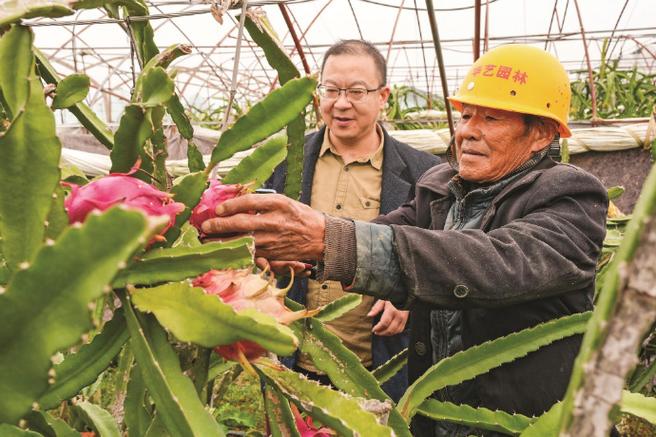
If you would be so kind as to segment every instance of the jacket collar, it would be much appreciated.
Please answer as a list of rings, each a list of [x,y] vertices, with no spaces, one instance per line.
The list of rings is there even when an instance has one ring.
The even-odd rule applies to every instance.
[[[407,200],[412,185],[403,178],[407,166],[406,162],[399,153],[397,141],[389,135],[385,129],[379,125],[383,135],[383,163],[382,167],[383,175],[380,200],[381,202],[380,213],[388,213]],[[325,125],[315,133],[309,136],[306,142],[304,151],[305,155],[302,178],[302,191],[300,201],[306,204],[311,204],[312,185],[316,163],[320,154],[326,129]]]
[[[449,190],[448,185],[452,178],[457,175],[456,171],[447,163],[438,166],[434,172],[427,178],[425,178],[417,183],[418,187],[424,188],[441,195],[444,197],[448,197],[452,195]],[[514,181],[504,188],[494,200],[495,205],[517,188],[533,183],[544,171],[557,165],[551,158],[545,156],[526,174]]]

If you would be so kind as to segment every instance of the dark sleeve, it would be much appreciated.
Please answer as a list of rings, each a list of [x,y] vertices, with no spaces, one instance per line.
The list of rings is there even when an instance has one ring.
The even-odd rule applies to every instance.
[[[417,299],[433,305],[454,308],[477,306],[486,307],[504,306],[556,295],[585,287],[594,280],[596,262],[604,238],[607,203],[606,191],[596,178],[582,171],[569,168],[549,175],[553,180],[534,183],[522,216],[499,228],[486,232],[479,230],[448,231],[430,230],[400,224],[392,225],[394,232],[394,247],[399,260],[405,286],[399,293],[409,293],[411,296],[396,296],[391,300]],[[384,217],[380,221],[398,222],[412,219],[412,209],[407,206]]]

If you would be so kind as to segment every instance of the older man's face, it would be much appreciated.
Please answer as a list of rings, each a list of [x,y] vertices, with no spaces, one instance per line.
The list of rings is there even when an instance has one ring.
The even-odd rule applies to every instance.
[[[529,159],[532,153],[543,149],[550,141],[534,129],[527,132],[523,116],[519,113],[485,107],[469,105],[464,105],[461,118],[457,126],[455,134],[456,144],[456,154],[459,164],[459,175],[466,180],[476,182],[490,182],[499,180]]]

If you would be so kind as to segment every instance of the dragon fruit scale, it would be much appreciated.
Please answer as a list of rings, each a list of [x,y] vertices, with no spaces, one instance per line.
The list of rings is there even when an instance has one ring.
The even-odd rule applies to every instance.
[[[223,184],[215,179],[211,179],[209,186],[203,193],[197,206],[193,210],[189,222],[192,225],[202,234],[201,226],[204,221],[216,217],[216,207],[225,201],[242,195],[248,193],[248,186],[239,184]]]
[[[289,288],[279,289],[275,287],[273,275],[265,279],[266,271],[259,275],[251,273],[251,269],[238,269],[236,270],[211,270],[191,281],[193,286],[203,288],[206,294],[216,295],[223,302],[229,305],[237,312],[249,309],[254,309],[271,316],[281,323],[287,325],[298,319],[314,316],[320,309],[293,311],[284,306],[284,298]],[[255,342],[246,340],[241,340],[230,345],[216,346],[215,351],[225,359],[243,362],[245,358],[249,362],[265,355],[267,351]]]
[[[161,231],[162,235],[174,224],[176,215],[185,210],[185,204],[174,202],[170,194],[159,190],[153,186],[131,176],[130,173],[113,173],[82,186],[67,184],[72,190],[63,203],[71,224],[84,221],[89,213],[95,210],[103,211],[117,204],[121,204],[131,208],[138,209],[150,216],[169,216],[169,224]]]

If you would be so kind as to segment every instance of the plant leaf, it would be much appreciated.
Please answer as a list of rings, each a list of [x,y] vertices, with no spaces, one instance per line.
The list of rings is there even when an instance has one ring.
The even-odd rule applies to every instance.
[[[607,189],[608,195],[609,200],[614,200],[618,198],[625,192],[625,188],[622,186],[614,186]]]
[[[245,17],[244,26],[253,40],[263,51],[269,65],[277,71],[280,81],[283,85],[292,79],[300,77],[300,74],[291,59],[280,45],[276,36],[271,33],[269,28],[264,25],[260,28],[249,16]]]
[[[63,79],[57,84],[55,97],[51,106],[55,109],[60,109],[67,108],[83,101],[86,97],[88,93],[90,84],[90,80],[88,76],[84,74],[71,74]]]
[[[166,240],[171,244],[176,241],[180,233],[181,228],[188,220],[191,215],[193,209],[198,203],[203,193],[207,186],[207,174],[200,171],[195,173],[191,173],[180,178],[174,184],[171,191],[176,201],[184,203],[186,207],[184,211],[177,215],[175,224],[165,235]]]
[[[537,325],[533,327],[486,342],[455,354],[438,362],[428,370],[411,385],[400,400],[397,408],[404,418],[409,419],[415,414],[417,407],[435,391],[450,385],[454,385],[473,378],[505,363],[513,361],[557,340],[576,334],[584,332],[591,313],[587,312],[564,317]]]
[[[121,437],[121,435],[115,420],[110,413],[100,407],[86,401],[83,401],[76,403],[75,407],[81,414],[85,421],[89,425],[98,433],[100,437]]]
[[[375,415],[363,409],[361,402],[373,402],[351,397],[310,380],[278,363],[274,363],[268,360],[260,359],[254,363],[257,370],[264,375],[268,383],[298,404],[310,415],[334,430],[341,436],[356,436],[361,435],[384,436],[393,436],[392,429],[378,423]]]
[[[333,301],[324,307],[314,318],[324,323],[336,319],[359,305],[362,300],[362,296],[354,293],[349,293]]]
[[[45,233],[45,222],[51,207],[53,191],[59,182],[59,160],[62,146],[55,134],[55,124],[53,114],[45,103],[41,83],[34,73],[34,60],[31,52],[32,32],[27,28],[15,25],[0,38],[0,61],[8,65],[17,65],[19,71],[10,68],[0,69],[0,88],[13,117],[10,125],[0,138],[0,148],[2,155],[0,162],[0,224],[0,234],[3,238],[3,252],[10,270],[14,271],[18,265],[24,262],[30,262],[42,244]]]
[[[380,384],[381,384],[389,380],[405,366],[407,362],[408,349],[406,348],[400,352],[378,367],[372,371],[373,376],[377,379]]]
[[[0,86],[6,106],[5,110],[8,111],[11,119],[17,118],[19,113],[24,110],[30,94],[31,77],[34,66],[34,58],[31,49],[34,37],[30,29],[19,25],[14,25],[0,37],[0,61],[5,65],[9,65],[13,67],[0,69]]]
[[[646,420],[655,425],[656,425],[656,398],[645,396],[639,393],[634,393],[624,390],[622,393],[621,405],[620,405],[622,413],[628,413]]]
[[[153,419],[151,415],[144,405],[146,398],[146,386],[139,365],[135,363],[130,372],[126,396],[124,402],[124,420],[128,433],[128,437],[142,437],[146,432]]]
[[[270,431],[272,437],[301,437],[295,424],[295,420],[288,401],[276,388],[266,383],[264,389],[264,404],[266,412],[266,416]]]
[[[165,104],[170,100],[174,93],[174,86],[173,82],[166,72],[162,67],[156,67],[145,72],[142,78],[142,104],[146,107],[152,107]]]
[[[48,388],[48,372],[52,365],[51,358],[56,352],[77,343],[83,334],[91,328],[91,311],[87,305],[110,289],[108,285],[115,274],[132,254],[150,239],[164,223],[161,219],[148,218],[139,212],[113,208],[102,214],[91,214],[82,226],[68,228],[52,246],[43,246],[31,266],[15,273],[5,292],[0,297],[0,318],[3,322],[3,328],[0,332],[0,388],[0,422],[16,423]]]
[[[125,322],[121,309],[115,311],[113,319],[105,324],[100,334],[96,335],[90,343],[81,347],[79,351],[66,357],[63,362],[55,366],[56,381],[38,401],[41,408],[45,410],[57,407],[61,402],[74,396],[83,388],[94,382],[98,377],[110,364],[128,338]]]
[[[83,102],[79,102],[67,108],[90,133],[99,141],[109,149],[113,149],[114,140],[114,136],[112,132],[100,118]],[[33,51],[37,61],[39,74],[47,83],[58,85],[61,79],[54,68],[49,62],[46,56],[38,49],[33,46]]]
[[[30,431],[21,429],[15,426],[4,423],[0,425],[0,434],[4,437],[42,437],[41,435],[35,432]]]
[[[352,351],[345,347],[339,338],[328,330],[320,321],[311,318],[303,324],[299,322],[295,322],[290,326],[301,340],[301,351],[310,355],[315,365],[320,370],[326,373],[335,387],[351,395],[371,399],[375,399],[383,401],[389,398],[371,373],[366,370],[357,356]],[[394,431],[397,436],[411,436],[408,425],[395,408],[390,413],[388,424]],[[286,305],[292,309],[297,310],[303,307],[287,298]]]
[[[172,281],[178,281],[199,275],[213,269],[244,268],[253,265],[253,241],[251,236],[223,242],[213,242],[194,247],[181,247],[151,250],[145,255],[119,274],[113,282],[114,288],[121,288],[128,284],[137,285],[149,285]]]
[[[35,411],[34,410],[24,417],[30,430],[40,433],[47,437],[80,437],[80,433],[69,426],[66,422],[59,418],[56,418],[47,412]]]
[[[74,12],[69,6],[71,2],[64,0],[37,0],[23,1],[17,0],[4,2],[2,13],[0,17],[0,28],[13,22],[23,19],[38,17],[46,17],[55,18],[73,14]]]
[[[288,124],[287,129],[288,145],[287,168],[287,174],[285,179],[284,194],[293,199],[299,199],[301,191],[301,187],[304,157],[305,127],[305,110],[299,116]]]
[[[154,128],[152,122],[146,115],[146,111],[141,107],[137,105],[126,106],[114,139],[114,146],[111,152],[110,157],[112,162],[111,173],[127,173],[134,166],[142,152],[144,144],[154,133]]]
[[[270,177],[276,167],[284,160],[287,155],[287,141],[285,136],[277,136],[272,138],[262,145],[255,149],[253,153],[243,159],[222,179],[222,183],[227,184],[245,184],[253,181],[252,189],[257,189]]]
[[[176,125],[182,137],[188,140],[192,140],[193,138],[194,131],[190,121],[186,114],[178,96],[174,92],[167,104],[167,111]]]
[[[422,415],[438,421],[446,421],[485,430],[495,431],[507,434],[519,434],[528,426],[536,419],[519,414],[510,414],[500,410],[495,411],[480,407],[474,408],[468,405],[458,405],[448,402],[442,402],[432,399],[428,399],[420,405],[417,412]]]
[[[224,303],[216,296],[205,294],[201,288],[193,287],[184,281],[146,289],[139,289],[132,292],[131,298],[135,306],[142,312],[152,312],[163,326],[167,329],[180,341],[193,343],[206,347],[231,344],[239,340],[247,340],[254,341],[265,349],[280,355],[290,355],[295,351],[298,341],[289,328],[276,322],[272,317],[254,310],[245,310],[237,313],[228,305]]]
[[[282,87],[275,90],[251,108],[248,113],[238,119],[233,126],[223,133],[212,153],[211,160],[206,172],[210,171],[216,164],[230,157],[236,152],[246,150],[256,143],[279,131],[298,115],[311,100],[316,84],[316,79],[308,77],[291,80]]]
[[[130,343],[148,390],[156,405],[157,411],[156,417],[160,417],[170,434],[175,437],[203,436],[216,436],[220,437],[224,435],[213,418],[202,404],[190,379],[183,375],[179,363],[179,358],[169,343],[166,334],[152,316],[137,317],[128,299],[122,296],[122,301],[131,338]]]
[[[539,417],[520,434],[520,437],[555,437],[559,435],[558,427],[562,409],[562,403],[560,402],[555,404],[546,412]]]

